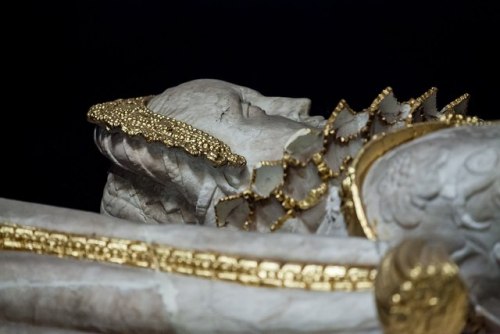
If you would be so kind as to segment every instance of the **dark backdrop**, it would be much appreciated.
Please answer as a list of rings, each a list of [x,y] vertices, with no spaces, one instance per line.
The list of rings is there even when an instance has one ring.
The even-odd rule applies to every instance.
[[[401,100],[416,96],[433,86],[440,88],[438,102],[441,106],[465,92],[472,93],[471,112],[487,119],[500,118],[496,107],[497,91],[498,54],[493,49],[498,47],[499,15],[492,1],[448,1],[444,2],[402,1],[259,1],[124,1],[70,1],[69,5],[46,1],[21,2],[19,10],[6,13],[14,23],[5,28],[4,55],[10,59],[4,63],[4,73],[14,70],[15,75],[2,77],[10,88],[5,90],[2,135],[3,148],[0,196],[86,210],[98,210],[101,193],[109,164],[98,152],[93,143],[91,125],[86,122],[85,114],[90,105],[118,98],[156,94],[168,87],[196,78],[216,78],[251,87],[266,95],[309,97],[313,100],[312,113],[328,115],[340,98],[346,98],[355,110],[365,108],[383,88],[391,85]]]

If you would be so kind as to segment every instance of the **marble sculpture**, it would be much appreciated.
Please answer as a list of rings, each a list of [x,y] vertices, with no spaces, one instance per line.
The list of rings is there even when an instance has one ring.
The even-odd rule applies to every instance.
[[[101,153],[112,161],[101,203],[101,215],[0,198],[0,333],[447,333],[499,333],[500,329],[500,123],[466,116],[468,97],[467,93],[438,110],[435,87],[416,98],[401,103],[387,87],[368,108],[355,113],[343,99],[328,118],[309,115],[310,99],[302,98],[266,97],[252,89],[217,80],[201,80],[184,83],[155,96],[118,100],[93,106],[88,113],[89,121],[96,124],[95,141]]]

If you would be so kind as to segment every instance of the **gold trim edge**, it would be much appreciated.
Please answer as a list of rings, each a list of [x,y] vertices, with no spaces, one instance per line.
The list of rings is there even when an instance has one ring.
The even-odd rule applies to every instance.
[[[377,240],[377,235],[375,223],[370,223],[367,217],[362,198],[362,186],[364,179],[373,163],[379,158],[389,151],[399,146],[412,140],[442,129],[468,125],[487,125],[493,123],[478,119],[477,117],[465,117],[461,115],[448,115],[437,121],[410,124],[403,128],[396,131],[382,134],[371,139],[357,154],[351,165],[347,168],[347,176],[343,179],[341,187],[341,210],[344,216],[349,235],[354,236],[366,237],[371,240]]]
[[[373,289],[377,271],[376,266],[326,264],[320,263],[288,262],[258,258],[250,258],[228,254],[177,248],[166,245],[126,239],[71,233],[15,224],[0,221],[0,251],[17,251],[56,256],[62,258],[94,261],[100,263],[115,264],[215,280],[232,282],[252,286],[287,288],[321,291],[364,291]]]

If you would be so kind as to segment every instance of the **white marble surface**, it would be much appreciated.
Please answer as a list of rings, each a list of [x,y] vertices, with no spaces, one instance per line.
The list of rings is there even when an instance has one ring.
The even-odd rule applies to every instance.
[[[0,252],[0,326],[7,328],[23,323],[40,326],[26,329],[25,333],[41,333],[48,328],[64,328],[100,333],[236,333],[379,333],[372,292],[320,292],[254,287],[107,264],[102,264],[16,252]],[[385,245],[358,238],[329,238],[312,235],[241,233],[196,226],[178,225],[155,226],[143,225],[91,213],[0,199],[0,221],[4,221],[77,233],[89,233],[158,242],[175,246],[286,260],[377,265]]]
[[[362,196],[366,209],[368,220],[377,222],[376,229],[379,239],[394,245],[408,237],[439,237],[448,246],[451,257],[460,267],[462,275],[470,291],[472,300],[476,305],[479,313],[487,317],[496,330],[500,330],[500,122],[490,126],[451,128],[430,134],[403,145],[389,152],[375,162],[368,172],[363,185]]]

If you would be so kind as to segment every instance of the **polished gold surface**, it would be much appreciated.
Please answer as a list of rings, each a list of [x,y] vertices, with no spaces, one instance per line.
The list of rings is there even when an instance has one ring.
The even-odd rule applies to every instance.
[[[376,268],[367,266],[352,266],[316,263],[286,262],[271,259],[249,258],[236,255],[177,248],[163,245],[134,240],[85,235],[5,223],[0,223],[0,250],[29,252],[45,255],[123,265],[216,280],[226,281],[255,286],[290,288],[324,291],[356,291],[372,289],[377,272]]]
[[[204,156],[215,165],[219,166],[227,164],[232,165],[241,166],[246,164],[244,157],[232,153],[229,147],[221,141],[214,137],[183,122],[150,111],[146,106],[148,100],[147,96],[138,98],[123,99],[95,105],[91,107],[87,115],[89,121],[105,127],[109,130],[114,129],[119,129],[124,133],[131,136],[141,136],[151,142],[158,142],[162,143],[168,147],[179,148],[194,156]]]
[[[415,334],[457,334],[462,332],[468,316],[468,300],[466,288],[459,275],[459,269],[448,257],[446,250],[439,243],[420,240],[407,240],[387,253],[381,263],[375,283],[375,297],[379,318],[386,334],[398,334],[402,333]]]
[[[376,221],[368,221],[362,199],[362,185],[365,177],[370,167],[376,160],[387,152],[407,142],[432,132],[449,127],[467,125],[477,125],[482,123],[477,117],[467,117],[460,115],[450,114],[437,121],[413,124],[394,132],[375,137],[362,148],[347,171],[346,177],[342,183],[342,202],[341,207],[349,234],[355,236],[363,236],[373,240],[377,239],[377,231]]]

